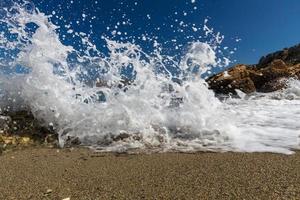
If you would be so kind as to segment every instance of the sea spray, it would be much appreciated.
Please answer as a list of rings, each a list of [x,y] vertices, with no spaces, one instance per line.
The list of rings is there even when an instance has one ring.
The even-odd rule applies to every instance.
[[[236,99],[229,99],[224,102],[219,101],[210,90],[202,77],[210,73],[212,67],[228,64],[228,58],[219,58],[216,52],[223,39],[219,34],[214,34],[205,21],[204,30],[206,35],[211,34],[216,38],[212,41],[191,41],[183,51],[183,55],[179,59],[173,56],[163,54],[159,47],[150,52],[146,52],[138,45],[132,42],[118,41],[103,37],[106,43],[106,52],[97,49],[85,34],[77,34],[81,39],[84,48],[79,51],[75,47],[64,45],[58,34],[59,27],[52,23],[49,16],[42,13],[37,9],[25,2],[1,8],[1,24],[4,28],[1,35],[1,51],[6,52],[6,57],[1,60],[1,66],[12,68],[19,66],[28,69],[28,73],[18,74],[2,74],[0,83],[2,98],[1,107],[7,109],[13,108],[18,109],[28,108],[39,121],[45,126],[52,126],[58,133],[61,147],[69,140],[76,138],[84,145],[91,146],[103,151],[153,150],[166,151],[268,151],[286,153],[291,153],[291,149],[299,148],[298,138],[299,134],[299,128],[296,124],[299,117],[297,100],[291,107],[289,102],[260,98],[256,100]],[[279,124],[275,126],[271,121],[278,119],[283,113],[285,119],[289,118],[290,112],[285,112],[285,108],[295,113],[293,119],[287,120],[278,120]]]

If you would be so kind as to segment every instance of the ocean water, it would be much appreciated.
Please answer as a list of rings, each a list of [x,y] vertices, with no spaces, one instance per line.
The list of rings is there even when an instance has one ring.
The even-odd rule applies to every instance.
[[[96,47],[85,34],[79,34],[83,48],[79,50],[74,46],[65,45],[58,33],[59,27],[54,25],[49,17],[27,2],[22,0],[22,3],[11,3],[0,8],[0,67],[2,68],[0,78],[0,110],[30,110],[39,121],[45,126],[53,127],[59,134],[59,141],[62,148],[70,138],[78,138],[82,144],[100,151],[179,151],[186,152],[205,151],[272,152],[290,154],[299,147],[300,122],[300,81],[289,80],[286,89],[274,93],[246,95],[239,91],[240,98],[228,98],[221,100],[216,97],[213,91],[209,90],[203,77],[211,73],[213,68],[228,65],[229,59],[218,55],[223,38],[207,26],[207,19],[202,27],[204,35],[210,35],[213,40],[203,41],[191,41],[183,51],[181,57],[163,54],[159,46],[149,53],[143,50],[143,48],[133,42],[122,42],[103,37],[107,45],[102,50]]]

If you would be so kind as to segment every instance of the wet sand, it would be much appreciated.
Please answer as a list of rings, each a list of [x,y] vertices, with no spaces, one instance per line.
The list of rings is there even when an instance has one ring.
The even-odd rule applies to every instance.
[[[85,149],[63,150],[40,148],[33,148],[6,153],[0,156],[0,199],[56,199],[60,200],[65,198],[85,200],[116,199],[300,199],[300,152],[289,156],[285,155],[265,153],[199,153],[193,154],[171,153],[145,155],[126,155],[94,153]]]

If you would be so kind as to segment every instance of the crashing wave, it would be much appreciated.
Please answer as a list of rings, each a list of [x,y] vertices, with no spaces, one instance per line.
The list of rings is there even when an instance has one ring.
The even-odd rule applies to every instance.
[[[8,7],[0,8],[3,16],[0,23],[6,27],[1,36],[1,50],[11,52],[9,57],[1,60],[1,65],[11,68],[21,66],[28,69],[28,73],[8,75],[3,73],[0,78],[2,101],[2,108],[9,109],[13,102],[23,108],[28,107],[33,114],[45,126],[52,126],[58,133],[61,147],[71,138],[78,138],[83,145],[91,146],[103,151],[127,151],[131,149],[147,150],[156,149],[163,151],[268,151],[286,153],[291,153],[291,149],[299,148],[298,141],[299,132],[288,127],[284,136],[279,129],[266,122],[266,127],[260,125],[260,121],[252,120],[257,124],[246,125],[257,114],[251,115],[252,104],[245,100],[222,102],[215,97],[213,92],[209,90],[202,76],[211,72],[211,68],[221,65],[222,60],[217,57],[215,45],[204,41],[191,42],[181,59],[162,54],[158,48],[150,53],[144,52],[142,48],[136,44],[128,42],[118,42],[105,37],[107,52],[102,52],[93,45],[86,36],[82,36],[84,51],[78,51],[75,47],[64,45],[56,31],[60,28],[51,23],[49,16],[42,13],[36,8],[28,9],[27,2],[20,4],[14,3]],[[125,71],[130,79],[126,83]],[[26,31],[30,25],[34,31]],[[8,35],[14,35],[13,39],[9,39]],[[172,63],[172,70],[167,63]],[[14,109],[22,109],[15,105]],[[96,73],[97,77],[93,78]]]

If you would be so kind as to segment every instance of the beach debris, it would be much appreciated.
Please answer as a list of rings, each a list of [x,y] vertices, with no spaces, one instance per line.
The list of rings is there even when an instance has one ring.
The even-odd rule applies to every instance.
[[[54,191],[51,189],[47,189],[46,194],[52,193]]]
[[[44,192],[44,196],[46,196],[50,195],[53,191],[52,189],[47,189],[45,193]]]
[[[63,199],[61,200],[70,200],[72,198],[68,197]]]

